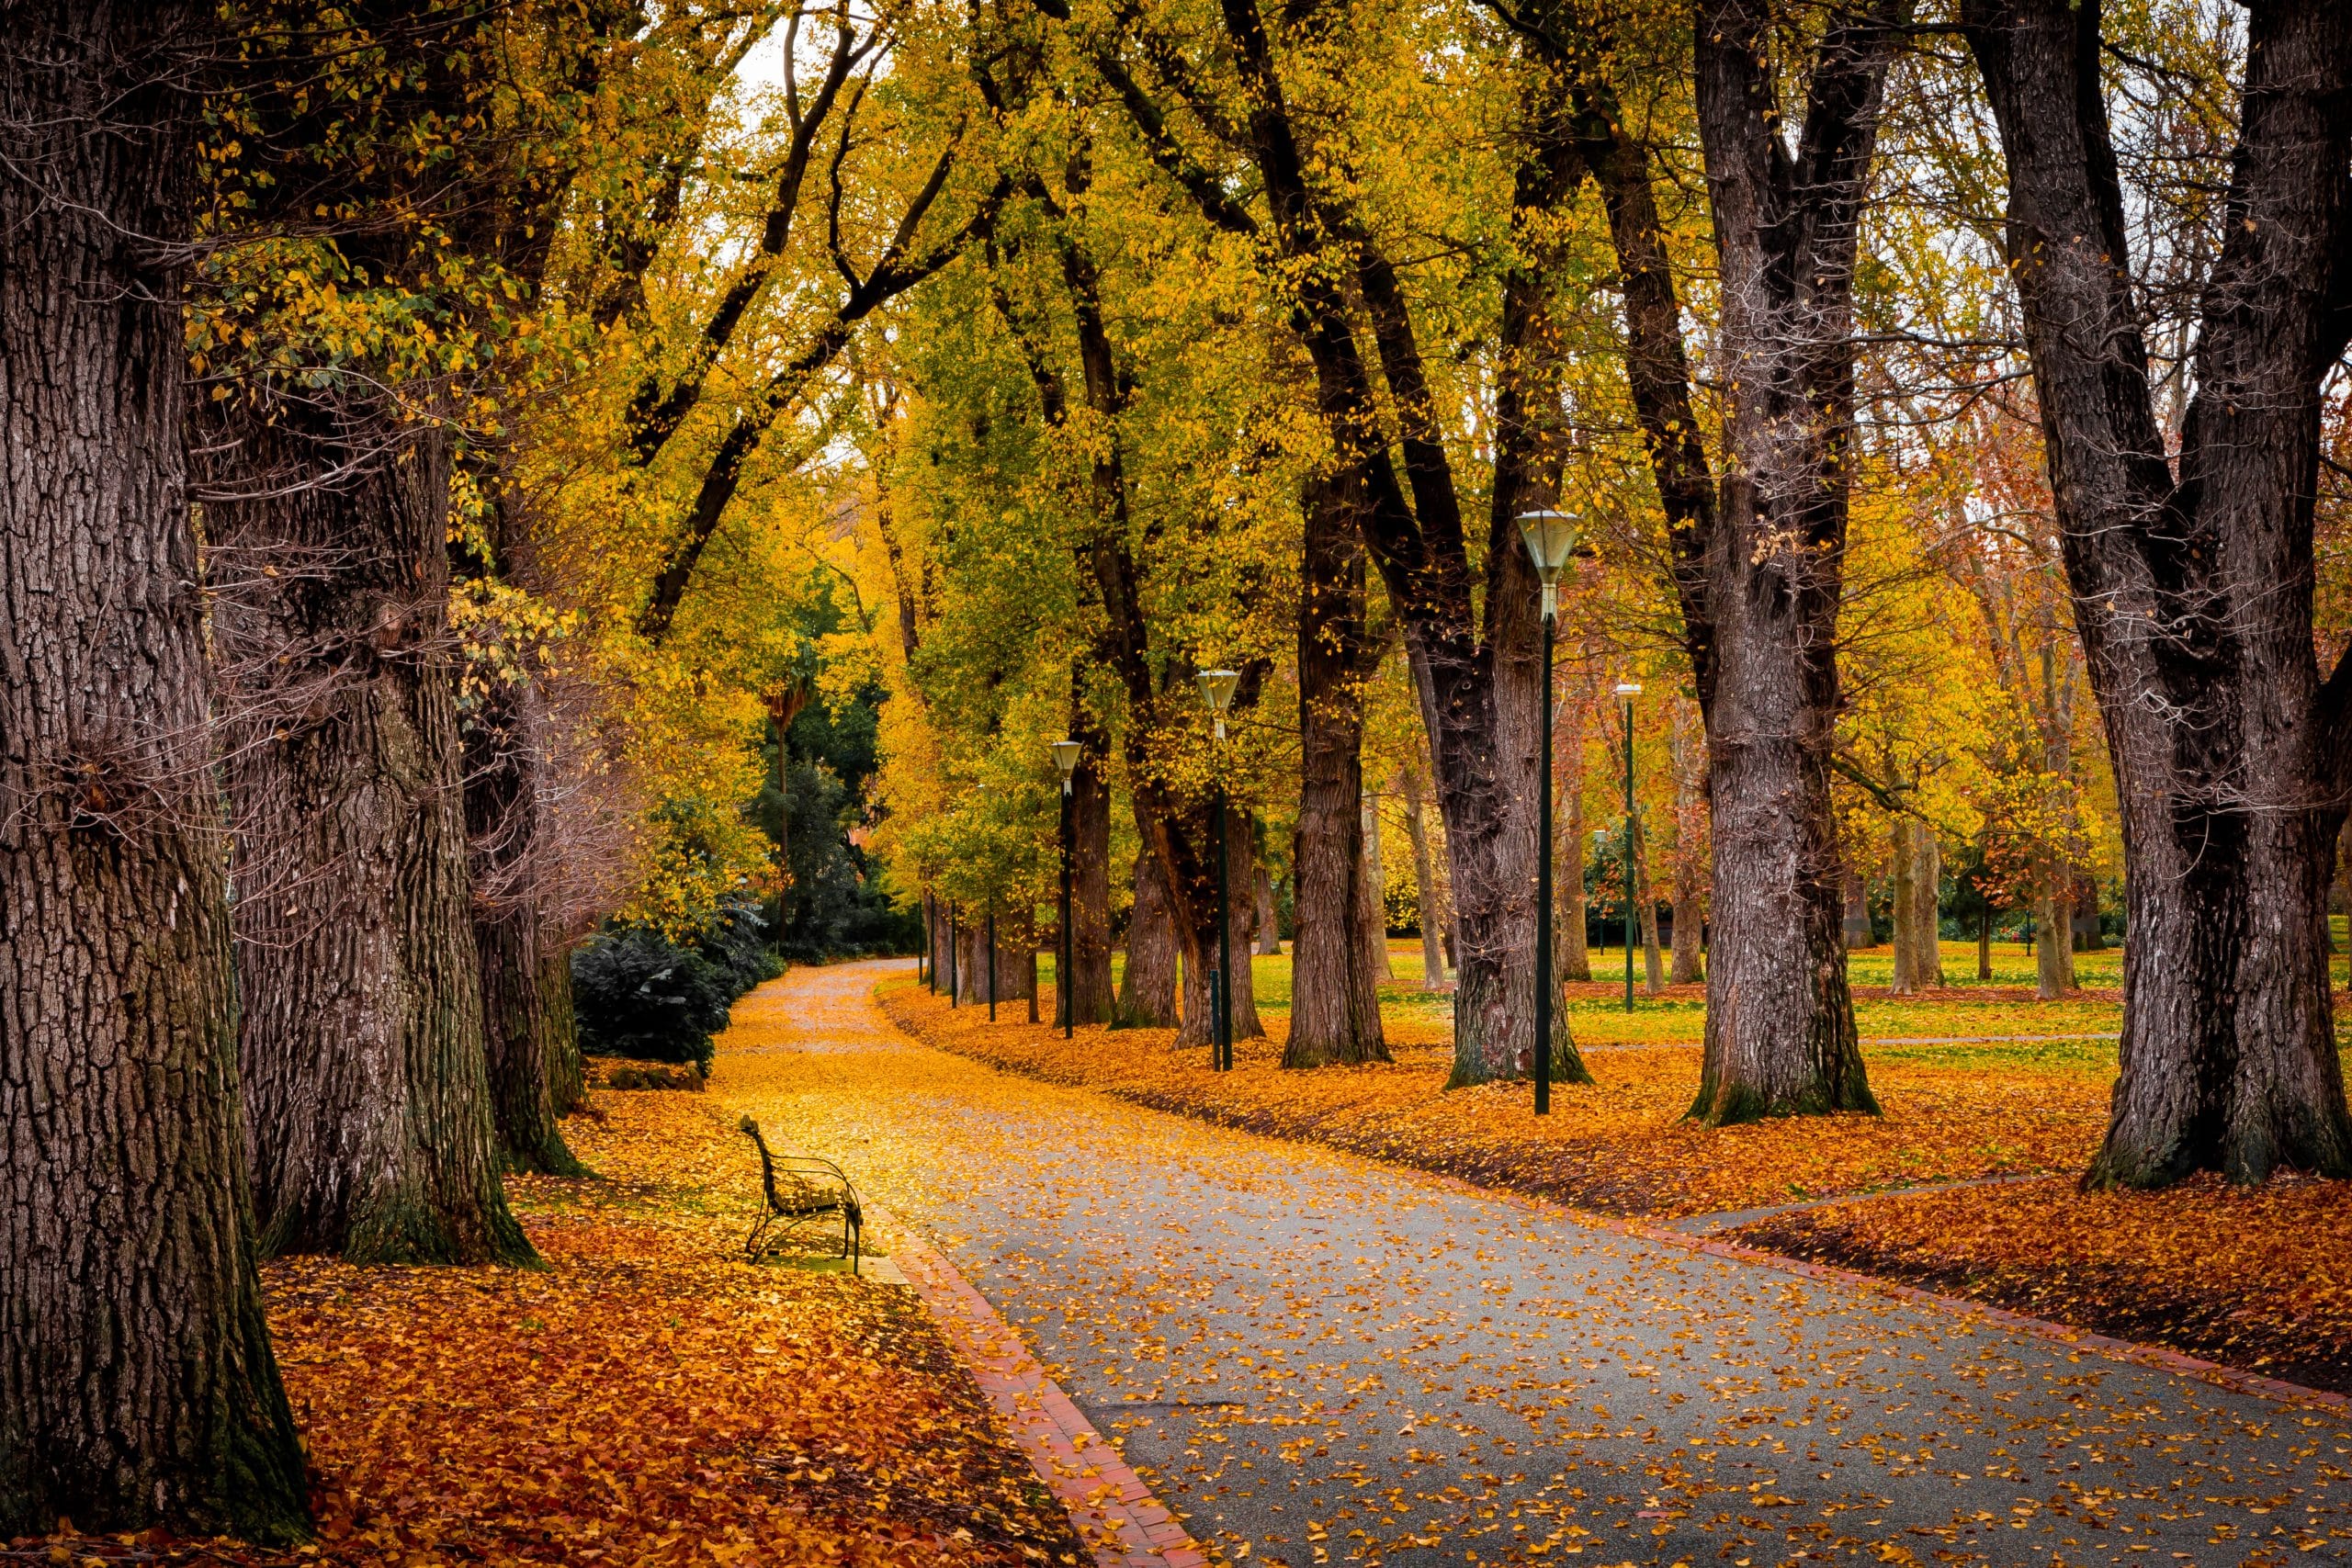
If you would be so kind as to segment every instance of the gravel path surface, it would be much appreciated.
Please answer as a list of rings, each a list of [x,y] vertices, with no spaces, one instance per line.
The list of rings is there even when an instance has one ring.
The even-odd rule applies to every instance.
[[[1317,1147],[1251,1137],[1021,1078],[913,1044],[878,1015],[869,989],[910,963],[799,969],[739,1004],[711,1088],[729,1115],[748,1109],[802,1145],[827,1153],[941,1245],[1195,1534],[1234,1563],[1705,1562],[2246,1563],[2352,1560],[2352,1434],[2342,1416],[2270,1402],[1851,1288],[1624,1235],[1540,1204],[1488,1198]]]

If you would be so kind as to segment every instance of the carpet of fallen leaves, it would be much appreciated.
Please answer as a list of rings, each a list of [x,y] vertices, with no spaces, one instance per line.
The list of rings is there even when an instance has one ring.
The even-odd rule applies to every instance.
[[[2072,1179],[2048,1179],[1954,1191],[1892,1195],[1774,1217],[1731,1233],[1733,1240],[1879,1275],[2315,1387],[2352,1393],[2352,1184],[2287,1177],[2242,1191],[2205,1176],[2160,1192],[2083,1192]]]
[[[1283,1019],[1269,1018],[1270,1038],[1237,1043],[1234,1072],[1208,1073],[1205,1050],[1175,1048],[1171,1031],[1080,1029],[1067,1042],[1056,1029],[1008,1021],[989,1024],[983,1009],[955,1008],[907,979],[894,979],[877,993],[892,1021],[922,1042],[1045,1080],[1101,1090],[1133,1102],[1270,1135],[1305,1139],[1422,1169],[1616,1214],[1667,1217],[1755,1209],[1817,1197],[1941,1181],[2075,1169],[2088,1158],[2106,1122],[2107,1079],[2085,1071],[2007,1072],[1872,1060],[1871,1079],[1886,1114],[1781,1120],[1717,1131],[1683,1121],[1699,1080],[1699,1050],[1673,1045],[1590,1053],[1595,1086],[1555,1087],[1551,1118],[1537,1121],[1527,1084],[1444,1091],[1449,1053],[1441,1026],[1408,1017],[1390,1025],[1393,1063],[1288,1073],[1278,1066]]]
[[[699,1093],[600,1093],[601,1121],[570,1120],[566,1137],[600,1179],[509,1179],[509,1191],[545,1269],[359,1267],[311,1258],[265,1266],[274,1339],[313,1469],[318,1540],[293,1552],[146,1540],[61,1542],[66,1560],[359,1564],[424,1568],[481,1563],[840,1565],[1076,1563],[1083,1558],[1067,1515],[1046,1492],[968,1374],[906,1288],[796,1267],[747,1265],[738,1250],[757,1197],[755,1156]]]

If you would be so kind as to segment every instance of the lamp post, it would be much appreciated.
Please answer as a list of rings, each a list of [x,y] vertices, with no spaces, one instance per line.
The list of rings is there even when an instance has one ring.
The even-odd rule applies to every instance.
[[[1624,733],[1624,784],[1623,806],[1625,823],[1624,876],[1626,896],[1624,1008],[1629,1012],[1634,1011],[1634,947],[1636,927],[1634,820],[1634,761],[1632,701],[1641,694],[1642,688],[1637,682],[1621,682],[1613,689],[1621,702]]]
[[[1226,737],[1225,717],[1238,683],[1238,672],[1226,669],[1199,671],[1197,681],[1213,715],[1215,739],[1220,748],[1216,782],[1215,849],[1217,875],[1217,967],[1213,985],[1213,1013],[1212,1066],[1215,1070],[1232,1069],[1230,1000],[1230,934],[1227,838],[1227,799],[1221,752]]]
[[[1057,987],[1066,1040],[1073,1036],[1075,999],[1073,967],[1072,887],[1074,774],[1082,755],[1081,742],[1067,739],[1052,743],[1050,749],[1061,780],[1059,917],[1061,946],[1057,967]]]
[[[1558,581],[1577,541],[1575,521],[1565,513],[1546,509],[1518,515],[1523,540],[1541,583],[1542,677],[1540,694],[1539,876],[1537,888],[1533,1067],[1535,1115],[1550,1114],[1554,939],[1553,749],[1553,689]]]

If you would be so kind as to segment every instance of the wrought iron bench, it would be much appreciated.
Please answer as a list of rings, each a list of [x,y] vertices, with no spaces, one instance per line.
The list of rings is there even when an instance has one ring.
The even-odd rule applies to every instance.
[[[798,1229],[837,1215],[842,1224],[841,1256],[852,1261],[854,1274],[862,1261],[862,1211],[853,1185],[837,1164],[813,1156],[783,1156],[772,1153],[754,1117],[744,1115],[738,1129],[752,1139],[758,1150],[763,1168],[763,1206],[744,1243],[746,1258],[756,1263],[767,1250],[780,1246]]]

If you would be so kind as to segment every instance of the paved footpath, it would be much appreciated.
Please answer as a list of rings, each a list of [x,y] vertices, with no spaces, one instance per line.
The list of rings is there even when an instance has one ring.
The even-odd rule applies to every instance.
[[[1842,1284],[1720,1259],[1584,1223],[1566,1212],[1460,1189],[1323,1149],[1226,1132],[1077,1090],[1040,1085],[912,1043],[877,1012],[870,987],[908,964],[876,963],[799,970],[745,999],[721,1047],[714,1094],[841,1161],[899,1215],[927,1232],[1191,1529],[1231,1563],[1778,1563],[1789,1562],[2231,1564],[2352,1561],[2352,1433],[2340,1415],[2267,1401]]]

